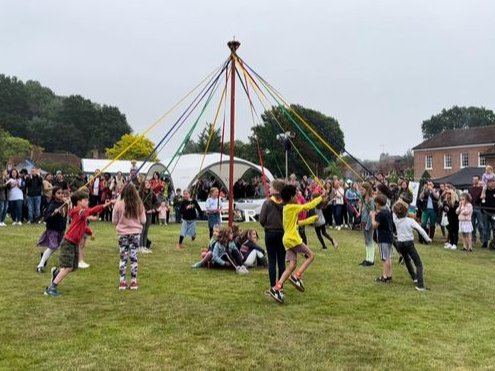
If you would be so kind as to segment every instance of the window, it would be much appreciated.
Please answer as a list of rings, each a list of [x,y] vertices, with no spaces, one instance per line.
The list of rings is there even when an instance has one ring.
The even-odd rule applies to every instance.
[[[468,167],[469,163],[468,158],[468,154],[466,153],[462,153],[461,152],[460,165],[461,168]]]
[[[429,155],[425,156],[425,169],[428,170],[432,170],[433,168],[433,157],[432,155]]]
[[[478,152],[478,167],[485,167],[486,165],[486,158],[483,156]]]
[[[444,169],[452,169],[452,155],[450,154],[445,154],[444,157]]]

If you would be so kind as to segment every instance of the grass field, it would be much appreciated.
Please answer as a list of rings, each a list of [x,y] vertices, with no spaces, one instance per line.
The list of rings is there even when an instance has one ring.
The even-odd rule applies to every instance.
[[[139,256],[139,291],[118,291],[118,253],[114,226],[103,223],[92,223],[97,239],[89,242],[87,260],[92,266],[71,275],[60,285],[61,298],[44,297],[43,292],[49,281],[49,273],[40,275],[35,272],[40,250],[34,246],[44,226],[10,226],[0,229],[0,270],[3,280],[0,291],[0,369],[58,369],[62,368],[107,369],[139,368],[154,369],[344,369],[367,368],[408,369],[495,368],[495,316],[494,253],[475,247],[475,252],[445,251],[439,237],[433,246],[418,246],[425,268],[425,282],[433,291],[422,293],[416,292],[404,266],[394,265],[394,282],[388,285],[373,282],[381,272],[380,263],[368,269],[356,266],[365,256],[360,232],[329,231],[340,243],[339,250],[320,251],[313,229],[307,228],[310,245],[316,252],[315,262],[304,276],[307,291],[303,294],[286,285],[286,303],[282,306],[262,294],[268,287],[267,271],[261,268],[253,269],[249,275],[240,276],[231,271],[193,270],[189,265],[198,260],[199,249],[207,243],[207,225],[199,224],[199,237],[194,243],[186,239],[185,251],[177,252],[174,247],[179,231],[178,225],[161,227],[153,226],[150,232],[154,253]],[[48,269],[58,262],[58,253],[49,260]]]

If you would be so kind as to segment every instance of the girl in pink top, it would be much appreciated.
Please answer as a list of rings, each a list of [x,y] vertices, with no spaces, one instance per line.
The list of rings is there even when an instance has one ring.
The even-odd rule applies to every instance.
[[[138,289],[137,277],[138,265],[138,250],[140,242],[140,237],[143,227],[146,222],[146,216],[144,206],[135,187],[130,182],[123,190],[121,194],[121,200],[115,203],[113,211],[112,220],[116,227],[120,252],[120,279],[119,290],[126,290],[128,287],[126,279],[127,263],[130,258],[131,265],[131,283],[129,287],[132,290]]]
[[[460,200],[459,207],[455,210],[458,215],[459,223],[459,230],[462,234],[463,244],[463,251],[472,251],[472,246],[471,233],[473,230],[472,225],[471,218],[473,211],[471,202],[471,197],[468,193],[464,193],[460,196]]]

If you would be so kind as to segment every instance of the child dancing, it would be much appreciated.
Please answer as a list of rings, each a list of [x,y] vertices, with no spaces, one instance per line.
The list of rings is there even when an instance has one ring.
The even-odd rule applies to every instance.
[[[68,274],[76,270],[78,266],[79,245],[83,235],[87,228],[87,217],[91,215],[96,215],[112,204],[112,201],[106,200],[104,205],[99,205],[92,208],[88,208],[89,202],[89,194],[84,191],[76,191],[71,196],[71,201],[74,207],[69,213],[71,224],[60,245],[60,270],[55,267],[52,268],[52,273],[51,284],[45,290],[45,295],[56,297],[61,295],[57,288],[58,286]]]
[[[285,270],[277,284],[268,291],[269,295],[275,300],[280,303],[284,303],[284,298],[281,293],[284,283],[289,279],[290,283],[299,291],[304,292],[305,290],[301,277],[304,272],[314,260],[314,254],[303,241],[298,232],[298,227],[304,225],[314,223],[318,218],[317,214],[304,220],[298,220],[299,213],[304,210],[310,210],[314,208],[322,202],[322,197],[317,197],[309,203],[302,205],[298,203],[297,190],[295,186],[289,184],[283,187],[281,191],[282,200],[287,204],[283,208],[283,225],[284,229],[283,242],[286,252],[286,261],[289,262],[289,267]],[[297,254],[303,255],[305,260],[295,274],[293,275],[297,265]]]
[[[131,264],[131,282],[129,288],[132,290],[138,289],[137,277],[138,267],[138,250],[140,243],[140,238],[143,228],[143,226],[146,222],[146,215],[144,206],[138,193],[133,184],[129,183],[123,190],[121,194],[121,200],[117,201],[113,209],[112,220],[116,226],[120,255],[120,265],[119,267],[120,277],[119,290],[126,290],[128,287],[126,279],[127,264],[129,259]]]

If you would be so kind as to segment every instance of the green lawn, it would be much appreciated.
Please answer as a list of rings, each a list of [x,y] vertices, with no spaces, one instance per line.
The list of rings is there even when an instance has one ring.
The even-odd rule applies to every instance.
[[[422,293],[416,292],[404,266],[393,265],[394,282],[388,285],[373,282],[381,272],[380,263],[369,269],[356,266],[365,257],[361,233],[348,231],[329,231],[341,243],[338,251],[321,252],[313,229],[307,228],[310,245],[316,252],[316,259],[305,275],[306,293],[299,293],[290,285],[286,286],[286,303],[282,306],[262,294],[268,287],[267,270],[254,268],[248,276],[238,276],[233,271],[193,270],[189,266],[198,259],[199,251],[207,242],[206,224],[199,224],[199,238],[193,243],[188,239],[182,252],[174,251],[179,229],[178,225],[151,227],[154,254],[139,256],[139,291],[117,290],[119,260],[114,226],[103,223],[92,223],[97,239],[90,241],[86,260],[92,267],[70,275],[60,286],[61,298],[44,297],[43,292],[49,281],[49,273],[40,275],[35,272],[40,250],[34,246],[44,226],[10,226],[0,229],[0,272],[4,280],[0,290],[0,369],[98,368],[209,369],[343,369],[366,368],[407,369],[493,368],[495,364],[495,316],[494,253],[476,247],[473,254],[444,250],[439,237],[433,246],[418,246],[425,269],[425,282],[433,291]],[[48,270],[58,259],[58,253],[49,260]]]

